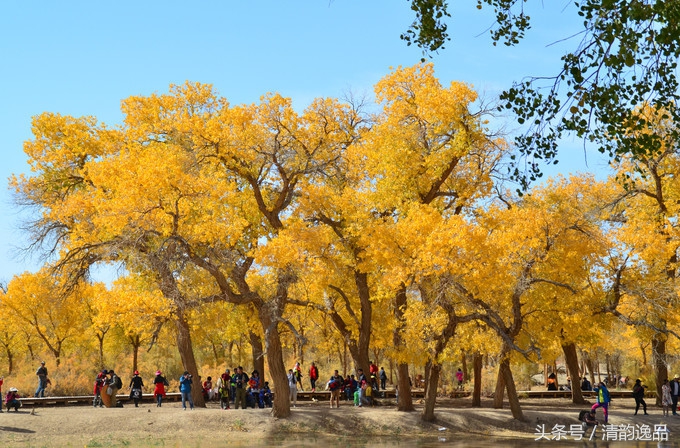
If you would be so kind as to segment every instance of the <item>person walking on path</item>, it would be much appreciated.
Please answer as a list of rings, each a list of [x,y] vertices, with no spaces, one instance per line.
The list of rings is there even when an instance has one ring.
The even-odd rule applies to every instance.
[[[289,399],[295,408],[296,407],[297,397],[297,381],[296,376],[293,369],[289,369],[287,377],[289,386]]]
[[[637,414],[641,404],[643,408],[644,415],[649,415],[647,412],[647,407],[646,403],[644,399],[645,390],[646,386],[643,386],[640,379],[636,379],[633,389],[632,393],[636,403],[635,411],[634,415],[638,415]]]
[[[132,378],[129,385],[130,395],[130,399],[132,399],[134,403],[135,407],[139,407],[139,402],[142,398],[142,392],[144,385],[142,378],[139,375],[139,371],[135,370]]]
[[[193,410],[194,406],[193,400],[191,392],[192,388],[192,375],[186,370],[179,380],[180,382],[180,390],[183,410],[186,410],[186,401],[189,401],[190,409]]]
[[[154,384],[154,396],[157,403],[157,407],[161,407],[163,398],[166,396],[166,388],[169,384],[166,378],[162,376],[162,372],[158,369],[155,373]]]
[[[380,367],[379,375],[380,383],[380,388],[384,391],[386,387],[387,376],[385,371],[383,367]]]
[[[595,411],[598,407],[602,407],[604,415],[604,424],[606,425],[608,422],[608,407],[611,400],[609,392],[604,382],[600,382],[594,389],[597,395],[597,402],[592,406],[591,410]]]
[[[669,381],[665,378],[662,388],[662,399],[663,415],[668,417],[669,413],[669,409],[672,404],[671,388],[670,387]]]
[[[48,371],[45,365],[45,361],[42,361],[40,367],[37,369],[36,374],[38,377],[38,386],[35,393],[35,397],[44,397],[45,391],[48,384]]]

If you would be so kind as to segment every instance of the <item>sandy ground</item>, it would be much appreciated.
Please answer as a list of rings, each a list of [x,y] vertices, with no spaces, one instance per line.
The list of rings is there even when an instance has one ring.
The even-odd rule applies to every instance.
[[[461,445],[480,446],[475,441],[496,438],[532,441],[537,437],[537,426],[544,425],[548,432],[556,425],[577,425],[578,411],[586,407],[571,404],[568,399],[522,399],[525,421],[521,422],[512,418],[507,403],[504,409],[492,409],[490,400],[483,400],[483,408],[470,408],[470,398],[443,401],[438,404],[436,423],[423,423],[420,419],[421,403],[416,404],[416,413],[397,412],[393,403],[371,408],[357,408],[344,401],[339,409],[330,409],[327,402],[299,402],[290,419],[273,419],[267,409],[220,410],[217,404],[209,403],[207,408],[183,411],[179,403],[166,403],[159,409],[153,404],[141,404],[139,408],[128,406],[121,408],[62,407],[23,409],[0,414],[0,446],[28,446],[33,447],[78,446],[82,447],[131,446],[197,447],[210,448],[221,446],[407,446],[429,440],[441,443],[458,441]],[[661,409],[649,406],[649,416],[633,416],[634,403],[632,399],[615,399],[610,410],[610,425],[650,425],[666,423],[670,431],[670,447],[680,443],[680,417],[663,418]]]

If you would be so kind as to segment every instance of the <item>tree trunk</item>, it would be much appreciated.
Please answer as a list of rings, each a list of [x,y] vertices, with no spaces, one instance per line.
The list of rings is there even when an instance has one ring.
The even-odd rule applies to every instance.
[[[104,368],[104,339],[104,335],[101,335],[97,334],[98,343],[99,347],[98,346],[99,354],[99,368],[100,370]]]
[[[524,417],[522,412],[512,374],[510,367],[510,363],[508,358],[505,358],[501,363],[499,370],[502,372],[504,382],[505,382],[508,394],[509,402],[513,417],[517,420],[524,421]]]
[[[287,375],[283,360],[283,353],[279,330],[278,329],[278,318],[280,315],[280,309],[274,304],[268,303],[258,307],[258,314],[265,336],[264,340],[266,357],[267,362],[275,396],[273,403],[272,416],[276,418],[286,418],[290,416],[291,412],[290,403],[288,399],[288,384]]]
[[[433,361],[426,370],[426,377],[425,404],[422,415],[422,420],[431,422],[435,420],[434,411],[436,401],[437,391],[442,365]]]
[[[408,363],[400,361],[397,366],[398,386],[399,396],[397,406],[397,411],[409,412],[414,410],[411,393],[411,387],[409,378]],[[394,348],[398,351],[403,347],[404,343],[401,331],[404,325],[404,313],[407,305],[406,288],[403,284],[395,295],[395,303],[394,314],[397,324],[393,334],[393,338]]]
[[[586,403],[581,392],[580,383],[578,358],[575,343],[570,343],[568,344],[562,344],[562,348],[565,356],[565,360],[571,380],[572,398],[572,402],[576,404],[584,404]]]
[[[132,370],[133,372],[138,370],[138,360],[139,348],[141,344],[141,339],[139,335],[137,335],[134,337],[130,336],[131,345],[133,349],[133,359]]]
[[[264,371],[265,367],[265,363],[263,349],[262,338],[256,333],[250,330],[249,336],[252,353],[252,359],[254,370],[258,371],[261,383],[263,384],[265,380],[265,373]]]
[[[474,381],[473,393],[472,402],[472,407],[481,407],[481,393],[482,377],[481,379],[483,358],[479,352],[475,352],[473,359]]]
[[[595,373],[592,360],[588,355],[586,359],[586,364],[590,378],[591,385],[595,385]]]
[[[466,352],[461,349],[461,361],[462,369],[464,376],[464,381],[467,381],[469,377],[467,358],[465,353]],[[454,382],[454,384],[458,384],[456,383]]]
[[[7,370],[7,374],[10,375],[13,373],[13,353],[9,346],[10,345],[4,345],[5,350],[8,362]]]
[[[503,363],[501,363],[498,370],[497,375],[497,379],[494,397],[493,407],[496,409],[503,409],[503,403],[505,388],[505,381],[501,367]],[[502,353],[502,358],[506,357]]]
[[[668,377],[668,373],[666,365],[666,340],[664,335],[656,333],[652,339],[652,352],[655,371],[656,383],[656,405],[661,407],[662,403],[661,399],[662,395],[661,388],[664,382]]]
[[[177,345],[184,368],[187,371],[193,376],[194,380],[192,384],[192,399],[196,407],[205,407],[201,384],[197,384],[199,376],[190,335],[190,329],[188,323],[182,310],[178,310],[176,322],[177,334],[176,339]]]

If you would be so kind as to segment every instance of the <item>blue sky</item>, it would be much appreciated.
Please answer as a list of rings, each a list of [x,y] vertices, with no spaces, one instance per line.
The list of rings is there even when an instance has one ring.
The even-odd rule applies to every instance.
[[[46,111],[76,116],[91,115],[112,126],[121,122],[120,101],[126,97],[167,91],[169,85],[193,81],[213,84],[218,92],[233,104],[257,102],[266,92],[277,92],[292,98],[296,107],[304,108],[314,97],[339,97],[348,91],[371,95],[373,85],[393,67],[414,65],[422,56],[421,50],[398,39],[414,19],[407,0],[350,0],[174,1],[119,0],[115,2],[6,0],[0,6],[0,150],[2,154],[0,200],[0,282],[8,282],[12,276],[39,266],[37,260],[25,260],[15,250],[27,244],[19,228],[22,218],[12,200],[6,181],[9,175],[30,172],[21,144],[31,138],[31,117]],[[474,0],[451,2],[453,18],[448,22],[452,41],[433,58],[436,74],[444,85],[454,80],[471,83],[480,94],[491,101],[511,83],[529,75],[552,75],[559,69],[562,49],[576,46],[576,41],[547,46],[579,31],[579,21],[571,1],[530,2],[527,7],[535,25],[519,47],[492,46],[488,31],[494,20],[490,10],[476,11]],[[605,164],[590,150],[587,163],[579,141],[566,141],[557,168],[548,172],[603,171]],[[510,130],[516,125],[508,120]]]

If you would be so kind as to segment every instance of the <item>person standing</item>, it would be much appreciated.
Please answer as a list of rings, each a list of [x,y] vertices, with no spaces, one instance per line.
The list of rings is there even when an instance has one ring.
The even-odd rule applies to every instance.
[[[144,385],[142,378],[139,375],[139,371],[135,370],[132,378],[129,385],[130,393],[130,399],[132,399],[136,408],[137,407],[142,397],[142,392]]]
[[[460,367],[455,374],[458,384],[457,388],[461,390],[463,389],[464,374]]]
[[[296,407],[297,395],[297,380],[293,369],[289,369],[287,377],[289,386],[289,400],[293,403],[293,407]]]
[[[162,403],[162,399],[166,396],[166,388],[169,384],[166,378],[162,376],[162,372],[158,369],[155,373],[154,384],[154,396],[157,403],[157,407],[161,407]]]
[[[193,400],[191,392],[192,388],[192,375],[187,371],[185,371],[179,380],[180,384],[180,390],[183,410],[186,410],[186,401],[189,401],[190,409],[193,410],[194,406]]]
[[[243,367],[239,366],[236,370],[236,372],[233,377],[233,380],[235,384],[236,397],[235,400],[235,409],[238,409],[240,402],[241,404],[241,409],[247,409],[247,402],[246,398],[248,383],[249,379],[247,374],[243,371]]]
[[[101,392],[106,382],[108,371],[106,370],[101,370],[98,374],[95,380],[93,393],[94,391],[93,407],[103,407],[103,404],[101,396]]]
[[[310,367],[309,372],[311,387],[312,392],[315,392],[316,381],[318,380],[319,376],[318,368],[316,366],[314,362],[312,362]]]
[[[339,371],[335,370],[333,375],[330,379],[328,385],[329,389],[331,393],[330,400],[330,408],[333,409],[333,403],[336,402],[336,408],[339,408],[339,400],[340,392],[344,383],[344,379],[339,375]]]
[[[603,407],[604,419],[604,423],[607,424],[608,422],[608,406],[611,400],[610,397],[609,392],[604,382],[600,382],[597,387],[593,389],[597,395],[597,402],[592,406],[591,410],[595,412],[598,407]]]
[[[386,387],[387,376],[385,371],[383,367],[380,367],[379,375],[380,383],[380,388],[384,391]]]
[[[680,395],[680,376],[676,374],[670,384],[672,403],[672,414],[677,416],[678,398]]]
[[[667,379],[664,379],[664,382],[662,386],[662,399],[663,415],[668,417],[669,413],[669,408],[672,404],[672,400],[671,391],[670,385]]]
[[[117,393],[122,387],[122,381],[118,375],[117,375],[113,369],[109,370],[110,376],[107,392],[110,397],[110,401],[111,407],[116,407],[118,403],[117,402]]]
[[[302,383],[302,371],[301,366],[299,362],[296,362],[294,367],[293,369],[297,384],[298,382],[300,386],[300,391],[304,391]]]
[[[38,377],[39,383],[38,381],[38,386],[35,393],[35,397],[43,397],[48,383],[48,371],[45,365],[45,361],[41,361],[41,366],[37,369],[36,374]]]
[[[373,361],[369,361],[369,375],[371,379],[371,385],[377,389],[378,383],[377,384],[378,374],[378,367]]]
[[[226,370],[220,377],[217,382],[217,389],[220,400],[220,405],[222,410],[226,410],[230,409],[230,394],[231,390],[230,385],[231,381],[231,377],[229,369]]]

